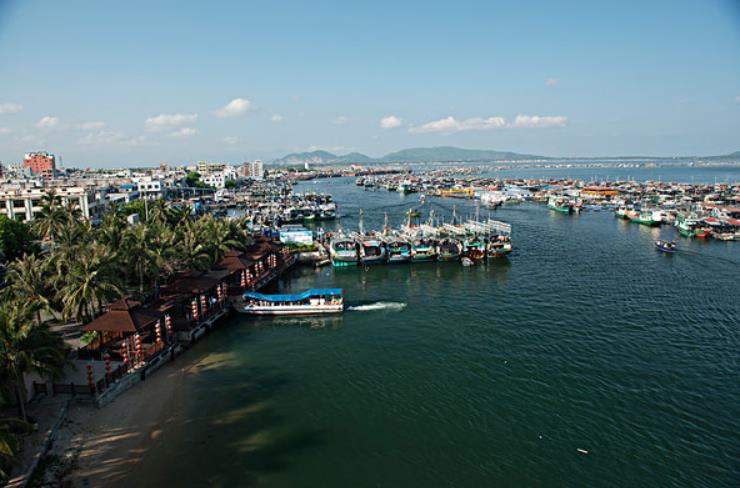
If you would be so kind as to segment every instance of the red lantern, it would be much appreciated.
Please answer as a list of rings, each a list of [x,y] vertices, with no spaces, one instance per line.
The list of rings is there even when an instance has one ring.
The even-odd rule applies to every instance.
[[[207,309],[207,303],[205,294],[200,296],[201,309],[205,316],[205,312]]]
[[[168,335],[172,334],[172,322],[171,318],[169,314],[168,314],[166,315],[165,316],[165,324],[167,331]]]
[[[140,335],[137,333],[134,334],[135,357],[135,363],[139,363],[141,361],[142,351],[142,347]]]
[[[92,366],[90,363],[86,364],[87,376],[87,382],[90,388],[93,389],[94,387],[94,382],[93,375]]]
[[[223,298],[222,295],[222,290],[220,285],[218,286],[217,287],[217,300],[219,304],[222,303]]]
[[[129,347],[129,343],[128,339],[126,339],[123,344],[123,348],[121,352],[122,357],[122,361],[124,365],[127,365],[129,361],[129,350],[128,352]]]
[[[161,325],[158,321],[155,326],[155,341],[158,347],[160,345],[162,341],[161,334]]]
[[[199,317],[198,311],[197,300],[193,299],[191,303],[191,309],[193,317],[193,319],[197,321]]]
[[[242,270],[242,271],[240,274],[240,284],[242,288],[246,287],[246,270]]]

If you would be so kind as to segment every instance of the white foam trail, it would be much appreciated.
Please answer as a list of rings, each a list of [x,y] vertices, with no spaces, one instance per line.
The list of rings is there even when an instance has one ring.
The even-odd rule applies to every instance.
[[[401,311],[406,307],[406,303],[398,302],[376,302],[370,304],[354,306],[348,307],[348,310],[355,311],[373,311],[382,310]]]

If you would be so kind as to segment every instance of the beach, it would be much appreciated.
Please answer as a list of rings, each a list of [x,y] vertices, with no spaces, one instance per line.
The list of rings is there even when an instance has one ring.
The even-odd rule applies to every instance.
[[[167,364],[145,381],[141,382],[101,409],[89,404],[72,403],[65,421],[50,452],[50,456],[56,456],[68,462],[63,479],[74,487],[107,486],[132,486],[131,472],[151,448],[164,441],[162,428],[168,423],[175,421],[182,412],[182,384],[186,375],[194,374],[208,362],[207,355],[186,354]]]

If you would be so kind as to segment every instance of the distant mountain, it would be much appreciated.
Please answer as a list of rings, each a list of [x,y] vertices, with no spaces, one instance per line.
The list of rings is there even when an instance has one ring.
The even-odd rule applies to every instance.
[[[383,162],[446,162],[451,161],[462,162],[514,160],[549,159],[542,156],[490,150],[465,149],[447,146],[419,148],[406,149],[377,158],[372,158],[366,155],[355,152],[344,155],[337,155],[327,151],[319,150],[310,152],[292,153],[274,161],[275,164],[302,164],[307,162],[311,164],[329,164],[352,163],[365,164]]]
[[[438,162],[459,161],[459,162],[515,160],[548,159],[542,156],[489,150],[466,149],[448,146],[439,146],[441,147],[417,148],[406,149],[386,155],[377,160],[388,162]]]
[[[701,159],[710,160],[721,160],[740,161],[740,150],[729,154],[713,156],[708,156]]]
[[[299,164],[308,163],[316,165],[328,164],[355,163],[365,164],[374,162],[374,159],[363,154],[355,152],[344,155],[338,155],[322,150],[308,152],[292,153],[272,162],[279,165]]]

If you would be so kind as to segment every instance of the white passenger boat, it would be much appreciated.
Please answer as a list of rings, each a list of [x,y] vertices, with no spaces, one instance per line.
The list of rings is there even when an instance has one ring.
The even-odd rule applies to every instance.
[[[236,304],[235,308],[242,313],[253,315],[309,315],[343,313],[343,290],[338,288],[331,289],[311,289],[299,294],[265,294],[254,292],[247,292],[243,294],[241,303]]]

